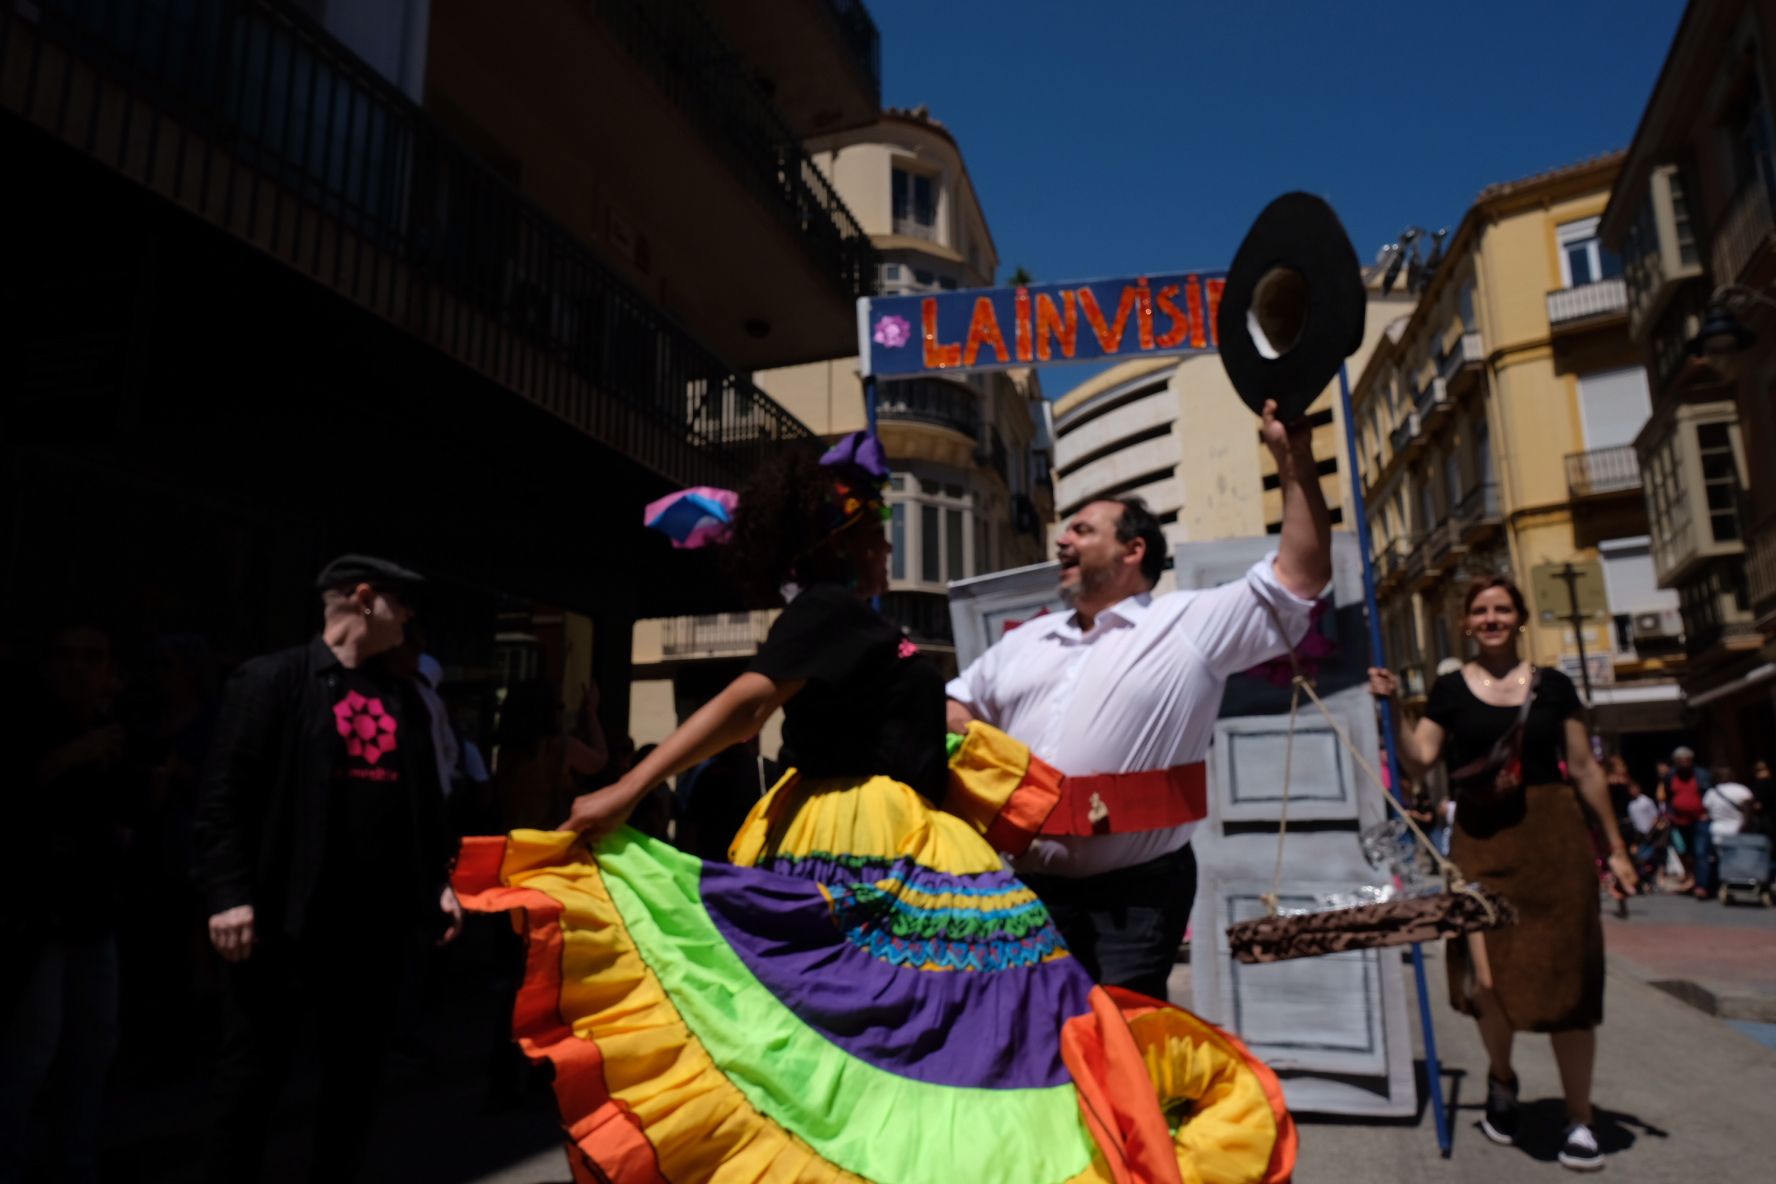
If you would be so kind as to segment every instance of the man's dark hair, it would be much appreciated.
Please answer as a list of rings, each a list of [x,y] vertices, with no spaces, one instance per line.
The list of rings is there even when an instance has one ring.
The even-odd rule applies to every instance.
[[[1146,545],[1141,565],[1142,575],[1150,586],[1156,584],[1165,568],[1167,560],[1167,543],[1157,518],[1141,497],[1112,498],[1122,509],[1116,528],[1117,541],[1126,545],[1139,537]]]

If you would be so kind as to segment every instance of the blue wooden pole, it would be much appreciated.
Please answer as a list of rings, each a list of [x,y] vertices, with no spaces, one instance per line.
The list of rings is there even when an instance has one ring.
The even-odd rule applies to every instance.
[[[877,436],[877,380],[873,374],[863,377],[863,389],[865,406],[867,431],[871,437]],[[878,595],[871,598],[871,606],[876,612],[881,613],[882,597]]]
[[[1343,419],[1350,467],[1351,498],[1347,515],[1354,517],[1361,557],[1364,593],[1372,654],[1377,665],[1386,665],[1373,563],[1372,540],[1365,508],[1357,438],[1347,368],[1341,365],[1339,377]],[[1452,1143],[1450,1125],[1443,1090],[1422,947],[1415,942],[1411,951],[1425,1051],[1427,1077],[1439,1149],[1446,1159],[1450,1154]],[[1380,711],[1385,756],[1393,793],[1404,804],[1404,788],[1397,756],[1397,743],[1392,710]]]

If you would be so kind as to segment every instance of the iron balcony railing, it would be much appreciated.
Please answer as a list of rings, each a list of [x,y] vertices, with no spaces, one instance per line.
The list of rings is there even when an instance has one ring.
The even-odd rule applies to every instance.
[[[1712,245],[1713,280],[1718,285],[1737,284],[1747,265],[1776,230],[1776,220],[1772,214],[1772,198],[1769,186],[1760,174],[1741,187],[1729,203]],[[1766,163],[1766,168],[1776,171],[1776,166]]]
[[[165,6],[40,0],[32,22],[13,4],[0,8],[0,105],[279,259],[655,471],[682,484],[726,484],[738,479],[769,445],[813,439],[804,425],[601,266],[588,249],[447,135],[413,102],[288,2],[272,0],[186,0]]]
[[[880,419],[921,422],[951,429],[974,439],[980,439],[980,406],[978,397],[972,390],[940,379],[922,378],[881,382],[878,387],[877,413]]]
[[[1772,519],[1753,531],[1747,543],[1746,562],[1748,599],[1756,620],[1765,626],[1776,620],[1776,519]]]
[[[930,241],[934,241],[938,238],[935,223],[902,216],[892,218],[893,234]]]
[[[1415,405],[1422,426],[1427,426],[1443,412],[1452,406],[1446,382],[1442,377],[1434,377],[1428,381],[1423,389],[1417,394]]]
[[[1385,546],[1374,556],[1374,566],[1378,581],[1388,583],[1403,573],[1410,546],[1406,540],[1396,539]]]
[[[848,297],[871,295],[876,258],[872,245],[840,196],[745,70],[743,64],[694,0],[594,0],[594,8],[635,56],[648,67],[662,91],[707,129],[711,140],[761,192],[808,247],[818,255]]]
[[[1467,365],[1479,365],[1484,359],[1482,339],[1480,331],[1469,331],[1462,334],[1438,361],[1438,376],[1447,381]]]
[[[854,62],[869,80],[872,99],[880,104],[881,80],[880,38],[876,24],[862,0],[826,0],[826,9],[833,17],[845,42],[852,52]]]
[[[1638,457],[1633,446],[1624,445],[1570,454],[1564,458],[1570,495],[1577,498],[1639,490],[1642,482]]]
[[[1406,451],[1411,444],[1418,439],[1421,433],[1421,423],[1419,413],[1415,410],[1408,413],[1398,426],[1394,428],[1391,434],[1391,441],[1393,449],[1396,454]]]
[[[1497,484],[1493,482],[1484,482],[1469,490],[1457,505],[1454,516],[1465,540],[1481,527],[1498,525],[1502,517]]]
[[[1618,277],[1569,288],[1548,292],[1546,297],[1548,317],[1551,327],[1623,313],[1628,305],[1625,282]]]
[[[676,657],[695,654],[732,655],[750,654],[762,643],[769,629],[772,617],[770,613],[731,612],[731,613],[669,618],[662,622],[662,650],[665,655]]]
[[[1461,527],[1459,521],[1451,517],[1440,522],[1427,533],[1428,563],[1432,568],[1440,570],[1446,562],[1464,550],[1461,539]]]

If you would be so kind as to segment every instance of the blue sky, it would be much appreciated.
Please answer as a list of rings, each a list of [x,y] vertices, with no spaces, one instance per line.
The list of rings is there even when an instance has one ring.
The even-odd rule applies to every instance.
[[[1000,281],[1021,264],[1042,282],[1225,266],[1259,209],[1282,191],[1307,188],[1332,200],[1365,261],[1406,224],[1453,228],[1479,189],[1629,144],[1682,13],[1684,0],[1489,0],[1485,4],[1409,3],[1398,0],[1225,0],[1217,3],[1116,0],[1094,5],[1045,0],[874,0],[870,7],[881,32],[886,105],[927,105],[960,142],[1000,251]],[[1045,368],[1043,385],[1052,398],[1100,367]]]

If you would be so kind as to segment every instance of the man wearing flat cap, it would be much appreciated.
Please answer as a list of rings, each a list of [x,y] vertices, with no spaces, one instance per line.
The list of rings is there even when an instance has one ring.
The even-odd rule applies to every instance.
[[[199,875],[213,944],[227,964],[227,1015],[217,1086],[221,1112],[210,1154],[209,1177],[234,1184],[257,1178],[301,1012],[313,1009],[322,1077],[311,1179],[339,1182],[357,1179],[363,1163],[402,970],[423,933],[442,945],[460,930],[462,912],[448,886],[449,849],[441,817],[441,793],[426,707],[413,684],[386,669],[383,657],[400,645],[419,575],[385,559],[347,554],[326,565],[315,582],[325,616],[320,634],[308,643],[246,662],[229,682],[205,775],[197,821]]]

